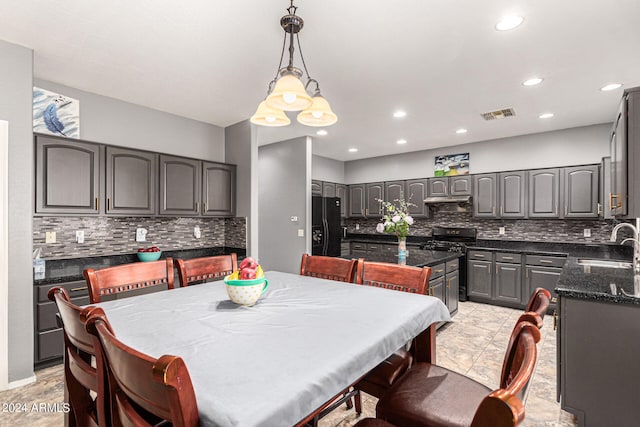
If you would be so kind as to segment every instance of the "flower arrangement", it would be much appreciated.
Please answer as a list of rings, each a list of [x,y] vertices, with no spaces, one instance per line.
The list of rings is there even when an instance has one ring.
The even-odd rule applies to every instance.
[[[413,217],[408,213],[409,206],[416,206],[413,204],[402,199],[395,199],[396,204],[379,199],[375,199],[382,203],[384,213],[380,223],[377,224],[376,231],[382,233],[394,234],[400,238],[406,238],[409,232],[409,228],[414,222]]]

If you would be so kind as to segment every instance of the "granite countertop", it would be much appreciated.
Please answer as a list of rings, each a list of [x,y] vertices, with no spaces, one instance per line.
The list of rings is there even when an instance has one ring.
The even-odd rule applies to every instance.
[[[476,245],[467,247],[470,249],[477,249],[506,252],[518,252],[532,254],[555,256],[564,256],[585,257],[605,259],[631,259],[633,252],[633,248],[629,246],[612,243],[543,242],[499,240],[483,239],[478,239]]]
[[[46,265],[45,277],[42,279],[34,279],[34,285],[41,285],[62,283],[76,281],[85,281],[82,273],[84,269],[89,268],[99,269],[128,263],[139,262],[137,255],[133,254],[123,254],[93,257],[60,259],[46,260]],[[246,254],[246,250],[242,248],[218,247],[210,247],[208,248],[189,249],[169,251],[163,251],[160,259],[165,259],[169,257],[186,259],[235,253],[237,253],[239,262]]]
[[[421,267],[427,266],[431,267],[444,262],[456,259],[462,256],[462,254],[439,251],[434,251],[409,248],[406,263],[406,265]],[[380,253],[372,253],[365,256],[365,261],[397,263],[397,253],[382,252]],[[352,259],[348,255],[342,258]]]
[[[586,266],[578,264],[580,258],[571,256],[567,260],[560,276],[555,290],[560,296],[626,304],[640,304],[640,298],[630,297],[623,294],[621,290],[633,294],[634,284],[634,276],[632,268],[621,268]]]

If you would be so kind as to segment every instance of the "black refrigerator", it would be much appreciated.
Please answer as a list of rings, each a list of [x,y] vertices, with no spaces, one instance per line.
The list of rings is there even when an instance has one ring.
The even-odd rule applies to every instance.
[[[338,257],[341,253],[341,227],[340,223],[341,219],[340,198],[334,197],[328,197],[312,196],[312,255],[321,255]]]

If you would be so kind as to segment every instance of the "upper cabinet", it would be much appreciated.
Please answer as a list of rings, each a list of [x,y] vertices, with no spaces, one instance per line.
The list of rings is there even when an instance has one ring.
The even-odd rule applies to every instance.
[[[496,218],[497,192],[497,177],[495,173],[490,174],[484,174],[474,175],[474,190],[472,202],[473,202],[473,213],[475,217]]]
[[[236,166],[233,165],[209,162],[202,162],[202,201],[201,212],[205,216],[231,217],[235,215],[236,197]]]
[[[504,172],[498,174],[499,200],[498,204],[499,208],[497,214],[502,218],[525,218],[527,214],[527,204],[526,187],[527,183],[526,179],[527,175],[527,171],[516,171],[512,172]]]
[[[438,177],[428,179],[428,197],[466,196],[472,194],[472,176],[468,175],[460,176]]]
[[[424,179],[415,179],[406,181],[406,186],[405,199],[412,204],[408,208],[410,214],[414,217],[429,217],[429,211],[428,206],[424,203],[424,199],[427,197],[428,191],[428,181],[425,177]]]
[[[348,186],[343,184],[336,184],[336,197],[340,197],[341,209],[341,217],[344,218],[348,216],[348,207],[349,201]]]
[[[201,161],[186,158],[164,155],[160,155],[160,206],[159,213],[163,215],[190,216],[198,215],[200,211]]]
[[[599,176],[599,165],[588,165],[586,166],[572,167],[562,168],[564,187],[563,196],[564,204],[564,218],[598,218]]]
[[[157,196],[158,155],[154,153],[111,147],[106,147],[106,213],[112,215],[156,215]]]
[[[100,145],[72,141],[60,138],[37,135],[35,144],[36,158],[36,180],[35,184],[36,196],[35,213],[40,214],[71,214],[98,215],[101,211],[100,201],[103,197],[100,184],[101,172],[101,149]]]
[[[428,178],[428,197],[445,197],[449,195],[449,177],[439,177],[435,178]]]
[[[314,180],[312,180],[311,189],[312,195],[322,195],[322,181]]]
[[[557,218],[559,215],[560,193],[560,170],[556,168],[552,169],[542,169],[529,171],[529,181],[528,214],[529,218]]]
[[[397,200],[404,199],[406,191],[406,183],[403,179],[402,181],[389,181],[384,183],[384,200],[388,202],[393,203]]]
[[[365,202],[365,217],[376,217],[382,215],[382,203],[378,200],[382,200],[384,197],[384,182],[376,182],[374,183],[367,183],[365,186],[366,193]]]
[[[36,164],[36,215],[119,215],[152,216],[158,214],[176,216],[235,216],[236,166],[166,155],[145,151],[90,143],[43,135],[35,135]]]
[[[325,197],[336,197],[336,184],[331,182],[322,182],[322,196]]]
[[[349,185],[348,198],[348,217],[364,217],[365,195],[365,184],[353,184]]]

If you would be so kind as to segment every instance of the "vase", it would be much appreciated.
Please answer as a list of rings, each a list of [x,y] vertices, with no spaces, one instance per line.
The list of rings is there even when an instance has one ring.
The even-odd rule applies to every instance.
[[[407,252],[406,243],[406,237],[398,237],[398,264],[402,265],[406,265]]]

